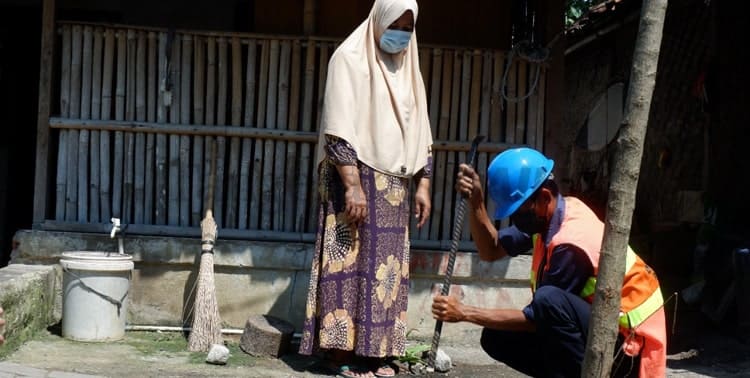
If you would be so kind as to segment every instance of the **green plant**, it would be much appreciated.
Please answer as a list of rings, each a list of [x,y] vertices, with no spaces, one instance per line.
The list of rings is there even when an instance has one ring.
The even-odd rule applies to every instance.
[[[399,357],[398,360],[403,363],[414,364],[423,362],[421,357],[425,351],[431,350],[431,345],[421,344],[415,344],[407,347],[405,351],[404,355]]]

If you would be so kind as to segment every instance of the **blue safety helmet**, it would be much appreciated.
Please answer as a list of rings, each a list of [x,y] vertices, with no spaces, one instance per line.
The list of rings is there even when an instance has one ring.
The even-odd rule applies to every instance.
[[[490,197],[496,204],[495,219],[503,219],[514,213],[542,184],[550,175],[555,162],[534,149],[523,147],[506,150],[494,158],[488,169],[488,188]]]

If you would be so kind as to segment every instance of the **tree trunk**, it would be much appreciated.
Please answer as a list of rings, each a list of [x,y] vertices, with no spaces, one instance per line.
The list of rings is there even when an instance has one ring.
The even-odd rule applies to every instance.
[[[626,254],[641,162],[653,90],[654,90],[663,25],[667,6],[667,0],[643,0],[639,29],[635,47],[625,114],[617,140],[616,158],[611,178],[603,244],[599,264],[599,270],[582,373],[582,377],[609,377],[613,360],[614,348],[618,330],[618,319],[620,304],[620,295],[624,274]]]

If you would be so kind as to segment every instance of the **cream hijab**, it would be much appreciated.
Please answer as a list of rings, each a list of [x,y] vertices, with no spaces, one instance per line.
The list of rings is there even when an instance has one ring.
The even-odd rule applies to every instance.
[[[416,23],[418,8],[416,0],[376,0],[369,16],[336,50],[330,60],[323,104],[321,127],[317,152],[317,163],[325,158],[325,134],[343,138],[353,146],[360,161],[378,171],[402,177],[410,177],[426,166],[432,142],[424,84],[420,70],[416,37],[414,32],[408,46],[403,52],[392,55],[381,51],[378,42],[384,31],[406,11],[411,9]]]

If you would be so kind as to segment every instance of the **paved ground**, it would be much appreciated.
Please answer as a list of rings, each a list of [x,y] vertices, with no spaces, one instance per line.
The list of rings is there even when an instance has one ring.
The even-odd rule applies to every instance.
[[[40,377],[63,378],[104,377],[319,377],[330,377],[329,372],[321,369],[316,359],[290,354],[280,359],[251,357],[238,349],[236,340],[226,340],[232,354],[227,365],[217,366],[204,363],[205,354],[187,352],[184,338],[177,333],[129,332],[123,341],[108,343],[83,343],[70,341],[48,332],[29,342],[0,362],[0,378],[11,377]],[[750,377],[750,355],[748,346],[739,342],[720,338],[704,344],[718,343],[725,347],[713,345],[713,351],[690,349],[670,356],[668,377]],[[451,357],[455,365],[449,373],[436,373],[426,377],[510,377],[524,376],[489,358],[475,345],[444,345],[445,350]],[[405,365],[401,364],[400,377],[411,377]]]

